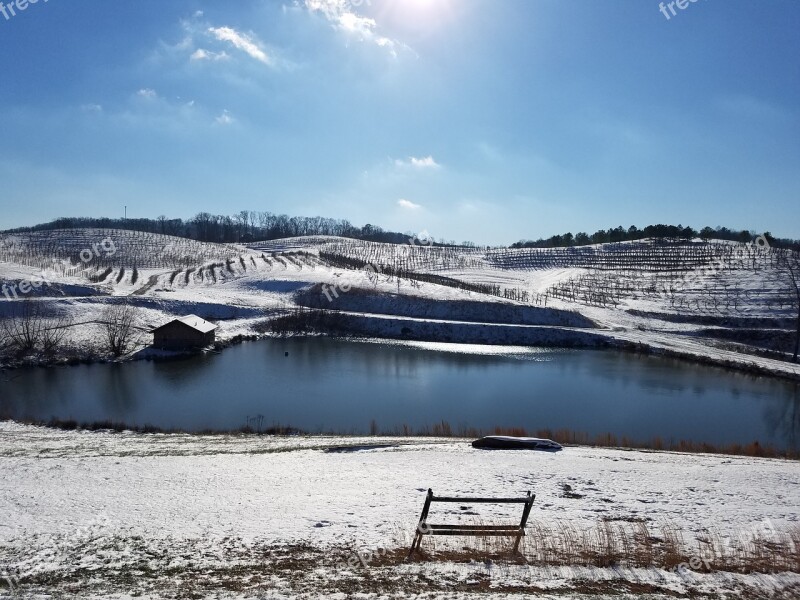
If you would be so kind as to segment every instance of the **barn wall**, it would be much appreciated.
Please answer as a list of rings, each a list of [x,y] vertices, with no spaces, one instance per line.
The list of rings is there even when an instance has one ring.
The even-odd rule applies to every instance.
[[[154,331],[154,337],[153,346],[158,348],[169,349],[181,349],[202,346],[207,346],[215,341],[215,332],[213,331],[205,334],[196,330],[191,327],[179,322],[172,322]]]

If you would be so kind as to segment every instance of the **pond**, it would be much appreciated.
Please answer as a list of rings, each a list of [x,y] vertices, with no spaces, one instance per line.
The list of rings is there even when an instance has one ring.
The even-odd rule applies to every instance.
[[[295,338],[245,343],[220,352],[178,360],[28,369],[1,374],[0,417],[26,420],[73,419],[80,422],[112,420],[130,425],[150,425],[195,431],[239,429],[249,423],[255,427],[290,426],[313,432],[368,433],[373,419],[380,431],[396,431],[405,424],[415,431],[445,420],[455,433],[464,428],[522,427],[532,432],[542,429],[580,431],[592,436],[607,433],[636,440],[687,440],[723,445],[757,441],[784,449],[798,447],[800,400],[797,384],[669,359],[606,351],[394,343],[374,341],[346,341],[323,338]]]

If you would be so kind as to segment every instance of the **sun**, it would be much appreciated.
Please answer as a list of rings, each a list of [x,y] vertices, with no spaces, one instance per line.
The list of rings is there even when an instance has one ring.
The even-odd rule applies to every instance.
[[[444,4],[443,0],[405,0],[401,3],[407,7],[409,11],[424,12],[429,12],[437,10]]]
[[[382,5],[384,16],[390,17],[391,20],[400,22],[407,26],[429,26],[446,19],[448,15],[452,13],[455,0],[389,0]]]

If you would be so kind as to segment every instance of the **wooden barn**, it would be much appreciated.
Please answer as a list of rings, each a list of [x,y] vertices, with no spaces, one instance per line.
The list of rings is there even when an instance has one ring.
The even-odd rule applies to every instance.
[[[207,346],[215,342],[215,332],[217,326],[195,315],[189,315],[171,321],[153,330],[153,347],[162,349],[173,350],[188,349]]]

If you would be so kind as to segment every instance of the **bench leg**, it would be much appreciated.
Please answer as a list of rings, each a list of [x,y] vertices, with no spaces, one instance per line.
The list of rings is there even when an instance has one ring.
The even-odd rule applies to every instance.
[[[433,496],[432,489],[429,488],[424,505],[416,531],[409,553],[406,558],[407,562],[411,557],[416,549],[417,551],[421,545],[422,537],[426,529],[426,522]]]
[[[525,505],[519,528],[519,531],[517,535],[513,550],[514,555],[518,554],[521,540],[525,533],[525,529],[532,506],[535,499],[535,495],[532,495],[530,491],[528,493],[528,500]]]

